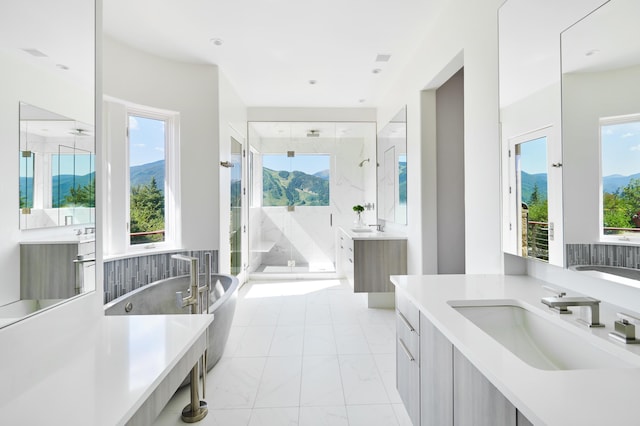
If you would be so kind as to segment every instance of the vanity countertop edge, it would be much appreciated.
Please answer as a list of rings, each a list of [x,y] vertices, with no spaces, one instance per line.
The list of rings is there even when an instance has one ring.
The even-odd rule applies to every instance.
[[[406,240],[409,238],[407,236],[399,233],[394,233],[390,232],[373,230],[370,232],[355,232],[348,228],[340,227],[338,228],[350,238],[354,240]]]
[[[529,276],[497,275],[392,275],[391,280],[399,293],[405,295],[475,367],[531,421],[537,425],[581,424],[586,425],[619,424],[637,424],[638,419],[636,411],[628,408],[637,404],[635,395],[640,378],[640,345],[626,345],[612,341],[606,336],[613,328],[613,322],[621,308],[602,302],[600,313],[604,328],[588,328],[575,323],[575,333],[604,350],[618,355],[637,368],[567,370],[553,371],[537,369],[525,363],[449,305],[448,300],[517,300],[540,315],[548,315],[552,321],[575,322],[576,314],[559,316],[540,303],[540,298],[553,295],[542,287],[551,284]],[[573,295],[577,292],[567,292]]]
[[[103,316],[89,328],[90,333],[62,350],[49,351],[47,357],[51,365],[56,367],[17,394],[9,401],[3,401],[0,405],[0,416],[6,424],[73,424],[112,425],[125,424],[145,402],[159,385],[194,345],[202,338],[208,326],[213,320],[213,315],[166,315],[126,316]]]

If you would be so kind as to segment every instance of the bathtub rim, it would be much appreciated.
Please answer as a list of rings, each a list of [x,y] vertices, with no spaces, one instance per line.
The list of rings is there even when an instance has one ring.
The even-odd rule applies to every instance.
[[[181,279],[187,279],[187,284],[190,277],[190,275],[186,274],[167,278],[150,283],[122,295],[103,305],[103,310],[107,316],[107,311],[127,298],[136,296],[139,293],[146,291],[151,291],[152,288],[172,280]],[[216,300],[213,304],[209,305],[209,312],[212,313],[221,305],[227,301],[237,290],[239,286],[239,281],[237,277],[232,275],[219,273],[212,273],[211,276],[214,277],[218,276],[230,278],[231,279],[231,283],[222,296]],[[149,315],[147,314],[141,314],[133,313],[132,315]],[[213,279],[211,284],[215,285],[215,281]],[[204,276],[204,272],[198,276]]]

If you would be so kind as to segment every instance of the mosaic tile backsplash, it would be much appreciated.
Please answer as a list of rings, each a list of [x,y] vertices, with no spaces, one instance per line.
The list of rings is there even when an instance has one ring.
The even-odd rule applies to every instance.
[[[197,251],[179,251],[167,253],[146,255],[108,261],[104,262],[104,300],[105,304],[129,292],[156,281],[176,276],[189,274],[190,265],[186,262],[180,262],[170,257],[175,254],[182,254],[198,258],[200,273],[204,273],[205,265],[204,261],[205,253],[211,253],[212,272],[218,272],[218,250],[199,250]]]
[[[613,266],[640,269],[640,246],[613,245],[605,244],[566,244],[566,257],[568,266],[581,265],[590,265]]]

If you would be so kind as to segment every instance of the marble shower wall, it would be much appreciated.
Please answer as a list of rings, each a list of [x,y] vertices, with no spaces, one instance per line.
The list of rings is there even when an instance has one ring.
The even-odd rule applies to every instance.
[[[186,262],[179,261],[170,258],[174,254],[181,254],[199,258],[199,273],[205,273],[205,253],[211,253],[212,272],[218,272],[218,250],[198,250],[196,251],[177,251],[165,253],[135,256],[120,259],[108,260],[104,262],[104,304],[129,292],[153,282],[172,277],[189,274],[190,265]]]

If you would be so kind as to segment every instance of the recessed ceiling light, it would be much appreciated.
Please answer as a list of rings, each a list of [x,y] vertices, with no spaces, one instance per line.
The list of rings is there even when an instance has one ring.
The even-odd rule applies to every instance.
[[[372,70],[372,73],[377,74],[381,73],[383,71],[379,68],[376,68]]]
[[[224,42],[222,39],[218,38],[214,38],[210,39],[210,42],[217,46],[221,46]]]
[[[388,62],[390,59],[391,55],[389,54],[378,54],[376,58],[375,62]]]
[[[588,51],[585,53],[585,56],[592,56],[598,54],[600,51],[597,49],[593,49]]]
[[[22,50],[31,55],[37,57],[47,57],[48,55],[37,49],[33,48],[23,48]]]
[[[315,80],[310,80],[307,82],[311,85],[314,85],[318,82]]]

